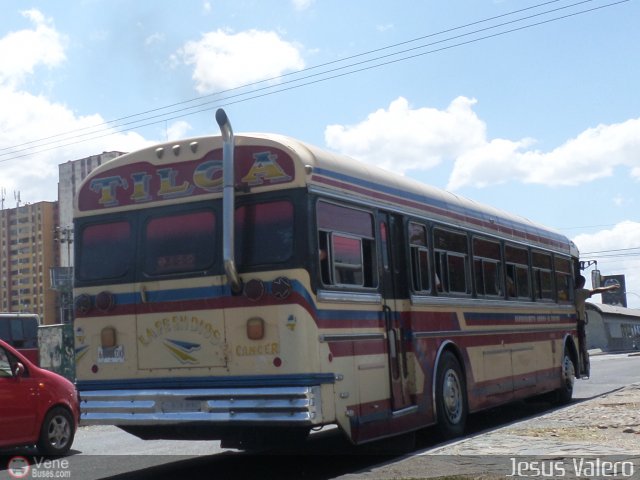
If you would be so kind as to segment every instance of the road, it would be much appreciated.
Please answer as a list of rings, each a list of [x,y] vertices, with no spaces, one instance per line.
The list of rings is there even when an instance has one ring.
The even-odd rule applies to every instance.
[[[620,354],[610,355],[591,355],[591,364],[592,374],[590,379],[576,381],[574,392],[574,399],[578,400],[590,398],[612,391],[622,386],[640,382],[640,370],[638,366],[640,363],[640,354]]]
[[[314,435],[308,443],[290,455],[250,455],[220,448],[219,442],[203,441],[142,441],[113,427],[94,427],[80,427],[74,443],[73,455],[66,457],[68,464],[52,466],[59,471],[66,468],[70,473],[69,478],[80,478],[84,480],[104,478],[173,478],[177,476],[199,478],[203,472],[216,472],[215,478],[270,478],[327,479],[371,467],[394,458],[390,455],[380,455],[380,451],[356,449],[352,447],[334,430]],[[592,375],[591,379],[576,381],[574,399],[579,401],[595,397],[632,383],[640,383],[640,357],[622,354],[594,356],[591,361]],[[550,410],[550,404],[521,402],[469,417],[470,434],[498,427],[512,421],[541,414]],[[418,438],[418,449],[430,448],[438,445],[427,428]],[[0,470],[0,480],[11,478],[5,470]],[[29,454],[28,450],[18,454]],[[0,468],[6,468],[3,461]]]

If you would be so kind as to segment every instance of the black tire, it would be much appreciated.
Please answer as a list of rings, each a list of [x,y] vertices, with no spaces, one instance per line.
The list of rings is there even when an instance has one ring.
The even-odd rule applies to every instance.
[[[75,429],[74,421],[70,412],[66,409],[62,407],[54,407],[46,415],[42,425],[39,439],[37,445],[38,450],[42,455],[56,456],[66,454],[70,449],[74,439]]]
[[[436,404],[437,426],[440,433],[445,439],[448,439],[460,436],[464,433],[468,409],[466,386],[465,378],[459,362],[454,354],[448,351],[443,353],[438,366],[436,377]]]
[[[566,404],[571,402],[573,393],[576,369],[572,359],[568,352],[565,349],[560,371],[561,381],[561,385],[556,392],[557,394],[557,402],[560,404]]]

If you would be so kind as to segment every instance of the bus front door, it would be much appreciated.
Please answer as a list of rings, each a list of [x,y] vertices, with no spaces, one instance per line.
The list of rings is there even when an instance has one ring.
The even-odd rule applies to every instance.
[[[378,221],[379,234],[381,242],[381,273],[383,292],[383,315],[386,327],[392,410],[396,411],[412,406],[410,387],[410,376],[407,351],[410,344],[409,335],[410,331],[406,316],[403,320],[402,305],[406,300],[407,295],[405,255],[403,253],[405,244],[401,217],[386,213],[380,213]]]

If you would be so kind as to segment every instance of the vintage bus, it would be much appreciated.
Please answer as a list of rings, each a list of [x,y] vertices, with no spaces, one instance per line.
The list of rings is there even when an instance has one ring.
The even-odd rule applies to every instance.
[[[38,314],[22,313],[14,312],[12,313],[0,313],[0,338],[16,349],[37,365],[39,365],[38,328],[40,321]]]
[[[568,402],[581,368],[573,293],[574,278],[579,272],[578,251],[566,237],[529,221],[284,136],[267,134],[234,135],[224,110],[216,114],[222,135],[169,142],[121,156],[95,169],[80,187],[75,209],[75,337],[77,384],[81,396],[82,424],[113,424],[142,438],[221,439],[223,447],[250,448],[282,439],[302,439],[312,429],[336,424],[355,445],[410,432],[435,424],[446,438],[462,434],[468,414],[518,399],[549,392]]]

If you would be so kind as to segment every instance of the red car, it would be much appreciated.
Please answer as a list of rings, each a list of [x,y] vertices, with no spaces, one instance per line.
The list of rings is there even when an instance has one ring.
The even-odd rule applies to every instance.
[[[79,403],[77,391],[74,384],[58,374],[38,367],[4,341],[0,340],[0,448],[19,446],[35,445],[42,455],[62,455],[68,452],[72,444],[79,421]]]

